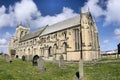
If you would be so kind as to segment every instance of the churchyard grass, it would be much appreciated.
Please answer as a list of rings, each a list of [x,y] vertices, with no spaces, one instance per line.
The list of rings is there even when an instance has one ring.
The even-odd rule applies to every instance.
[[[74,77],[76,72],[78,71],[78,63],[69,63],[65,64],[63,68],[59,68],[58,64],[54,64],[51,62],[45,62],[46,71],[41,73],[40,74],[39,70],[37,66],[32,66],[31,62],[27,61],[23,61],[19,59],[14,59],[12,63],[5,62],[3,58],[1,56],[0,58],[0,80],[73,80]],[[111,62],[107,63],[102,63],[90,64],[90,63],[88,64],[84,64],[84,70],[85,80],[120,80],[120,62]]]

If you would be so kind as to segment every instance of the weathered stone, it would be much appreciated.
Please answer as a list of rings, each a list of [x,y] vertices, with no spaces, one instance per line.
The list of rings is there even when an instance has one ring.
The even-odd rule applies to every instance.
[[[83,80],[84,76],[83,66],[83,62],[82,58],[79,62],[79,76],[80,78],[78,79]]]
[[[45,62],[44,61],[40,56],[38,60],[37,58],[38,67],[40,72],[44,72],[45,70]]]
[[[5,60],[5,62],[9,62],[10,60],[10,59],[9,55],[5,54],[4,56]]]
[[[16,34],[15,36],[10,38],[8,49],[9,55],[11,55],[17,53],[17,55],[21,56],[24,55],[33,55],[41,53],[41,57],[42,55],[44,59],[49,60],[47,59],[51,60],[55,55],[58,60],[59,53],[65,54],[64,55],[64,60],[71,61],[78,61],[80,56],[79,51],[78,48],[79,50],[80,45],[78,44],[83,44],[85,50],[83,50],[84,55],[83,59],[86,61],[90,61],[94,59],[98,59],[98,57],[100,53],[100,49],[98,35],[98,31],[96,27],[96,25],[93,19],[88,19],[87,17],[92,17],[92,16],[88,14],[89,12],[90,11],[86,12],[82,15],[83,13],[77,16],[60,22],[52,25],[48,27],[48,25],[45,26],[35,31],[31,32],[30,31],[30,27],[26,27],[23,25],[18,25],[16,29]],[[88,22],[90,22],[90,23],[86,25],[86,22],[84,22],[84,20]],[[81,36],[86,37],[81,39]],[[83,43],[80,43],[81,40],[83,40]],[[82,35],[79,33],[83,33]],[[78,51],[77,53],[76,50],[78,50]],[[79,29],[82,28],[82,30]],[[86,17],[83,16],[88,16]],[[52,35],[51,33],[52,31]],[[93,35],[90,35],[91,34]],[[17,40],[19,41],[16,41]],[[70,52],[71,51],[73,52]],[[27,58],[26,59],[27,61]]]
[[[56,64],[57,62],[56,58],[53,58],[53,63]]]
[[[26,60],[24,54],[22,57],[23,62],[24,61]]]
[[[60,55],[59,60],[59,68],[62,68],[64,65],[64,59],[63,55]]]
[[[16,54],[16,58],[19,58],[18,54],[17,56]]]
[[[29,55],[29,61],[32,61],[33,60],[33,56],[31,55]]]
[[[32,64],[34,66],[38,66],[37,58],[38,59],[40,58],[38,57],[40,56],[36,55],[33,57]]]

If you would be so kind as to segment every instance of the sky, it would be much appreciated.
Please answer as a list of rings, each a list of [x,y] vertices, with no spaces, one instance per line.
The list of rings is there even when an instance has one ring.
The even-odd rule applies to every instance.
[[[80,14],[81,10],[82,7],[86,13],[87,12],[89,7],[89,9],[92,15],[95,20],[99,33],[100,50],[102,51],[106,51],[113,50],[117,49],[117,45],[120,41],[120,4],[119,6],[120,0],[0,0],[0,51],[2,51],[5,53],[7,53],[8,42],[9,42],[10,37],[15,35],[15,30],[17,25],[19,25],[22,21],[22,24],[26,26],[30,25],[31,29],[31,31],[37,30],[37,29],[46,25],[50,25],[61,21],[75,16]]]

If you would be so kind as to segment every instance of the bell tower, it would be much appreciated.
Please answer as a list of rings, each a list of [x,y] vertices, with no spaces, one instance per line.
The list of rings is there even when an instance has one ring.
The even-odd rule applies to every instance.
[[[81,19],[80,17],[81,21],[80,19],[81,23],[80,21],[81,25],[83,39],[82,37],[83,44],[82,42],[84,57],[84,59],[89,60],[93,60],[98,59],[98,58],[100,51],[99,41],[98,36],[98,31],[95,21],[92,16],[90,11],[88,7],[88,12],[84,12],[82,8],[81,11]]]
[[[30,32],[30,27],[28,25],[27,27],[22,25],[22,23],[16,27],[16,39],[18,39],[18,41],[24,36]]]

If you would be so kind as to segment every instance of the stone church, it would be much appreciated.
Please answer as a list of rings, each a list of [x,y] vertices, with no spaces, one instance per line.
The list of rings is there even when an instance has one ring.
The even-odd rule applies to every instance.
[[[19,56],[20,59],[23,56],[25,56],[27,60],[32,60],[33,57],[37,55],[37,56],[41,56],[43,59],[47,60],[51,60],[55,57],[58,61],[60,55],[63,55],[65,61],[79,61],[81,55],[84,61],[89,61],[98,59],[100,54],[100,49],[98,36],[98,32],[96,24],[89,10],[88,11],[88,12],[81,11],[81,14],[72,18],[62,21],[52,25],[47,25],[35,31],[31,32],[30,33],[30,28],[29,26],[25,26],[21,24],[20,25],[16,27],[16,32],[15,36],[10,38],[9,44],[8,48],[9,47],[8,51],[10,55]],[[81,48],[82,50],[82,56],[81,53]]]

